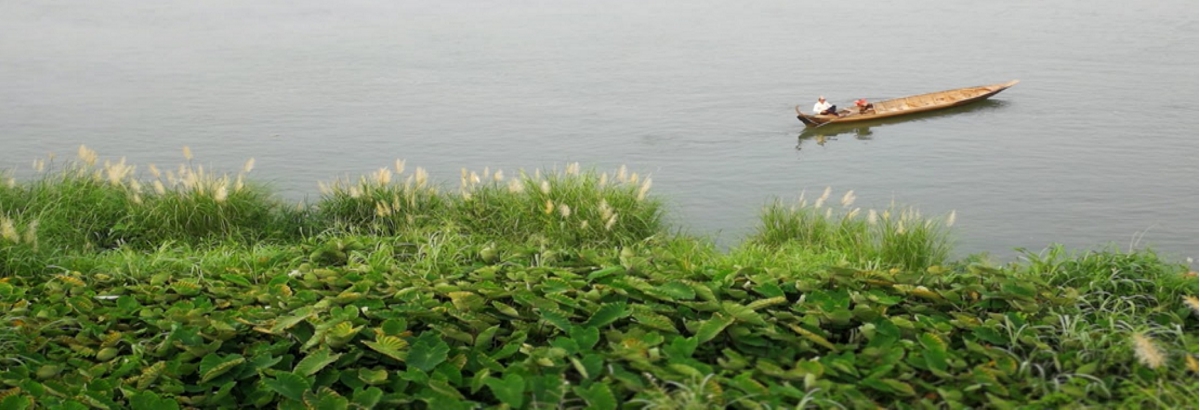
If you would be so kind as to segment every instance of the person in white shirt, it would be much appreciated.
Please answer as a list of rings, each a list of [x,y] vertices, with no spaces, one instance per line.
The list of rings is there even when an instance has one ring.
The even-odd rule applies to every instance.
[[[813,111],[815,114],[822,115],[837,115],[837,110],[836,105],[833,105],[827,102],[824,96],[820,96],[817,103],[814,104]]]

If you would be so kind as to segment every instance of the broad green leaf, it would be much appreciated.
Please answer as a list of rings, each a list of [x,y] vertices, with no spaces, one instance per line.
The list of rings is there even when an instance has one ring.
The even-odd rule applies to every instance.
[[[447,343],[441,339],[439,335],[433,332],[424,332],[414,341],[412,346],[407,355],[406,362],[409,366],[428,372],[447,359],[447,355],[450,349]]]
[[[713,339],[718,335],[726,328],[734,322],[733,318],[725,316],[717,312],[709,319],[701,323],[697,328],[695,337],[699,343],[703,343]]]
[[[454,399],[460,402],[464,401],[465,397],[459,392],[457,388],[442,380],[436,379],[430,379],[425,385],[430,389],[440,395],[445,397]]]
[[[680,300],[691,300],[695,298],[696,294],[695,290],[692,287],[685,283],[677,281],[673,281],[662,284],[657,289],[657,290],[673,298]]]
[[[767,325],[765,321],[757,312],[754,312],[751,308],[732,302],[726,302],[722,303],[722,309],[733,318],[739,321],[761,326]]]
[[[744,372],[735,377],[730,380],[730,384],[734,387],[750,395],[760,397],[768,394],[768,388],[756,380],[754,379],[753,372]]]
[[[592,281],[602,278],[618,274],[627,270],[621,266],[611,266],[606,268],[595,271],[591,273],[587,276],[587,280]]]
[[[615,410],[617,407],[617,403],[613,394],[607,385],[599,383],[595,383],[586,389],[580,386],[573,387],[573,391],[587,402],[588,409],[603,410]]]
[[[986,327],[977,327],[972,332],[978,339],[994,345],[998,345],[1003,346],[1008,344],[1009,340],[1000,335],[997,331]]]
[[[766,307],[781,304],[785,304],[789,302],[785,296],[780,295],[780,296],[771,297],[764,299],[757,300],[747,305],[748,308],[752,310],[757,310]]]
[[[363,341],[362,343],[374,350],[387,356],[399,361],[404,361],[407,353],[401,350],[406,348],[409,344],[404,340],[395,336],[378,336],[376,341]]]
[[[277,393],[294,401],[302,401],[303,394],[311,388],[311,382],[304,377],[291,373],[279,373],[275,378],[262,380],[264,384]]]
[[[364,390],[357,390],[353,393],[351,402],[358,408],[367,409],[372,409],[378,404],[383,395],[383,391],[381,389],[374,387],[370,387]]]
[[[948,367],[947,353],[943,350],[928,349],[921,352],[925,359],[925,362],[929,369],[936,375],[942,377],[950,377],[951,375],[947,373]]]
[[[569,332],[570,338],[574,341],[580,350],[591,350],[599,340],[600,336],[599,329],[594,327],[572,326]]]
[[[598,376],[602,373],[604,362],[604,356],[600,354],[585,354],[580,360],[572,356],[570,359],[572,363],[580,373],[584,375],[586,379],[592,379]]]
[[[486,349],[487,345],[491,344],[495,335],[499,329],[499,325],[495,325],[488,328],[476,335],[473,344],[477,348]]]
[[[548,309],[539,309],[538,312],[542,319],[563,331],[567,331],[571,328],[571,324],[565,313],[559,310],[546,308]]]
[[[304,376],[310,376],[318,372],[328,365],[334,362],[341,357],[341,354],[332,354],[326,346],[322,348],[310,353],[303,359],[299,361],[293,370],[294,373]]]
[[[211,353],[203,357],[200,363],[199,369],[201,376],[200,383],[205,383],[227,372],[233,368],[245,362],[245,358],[236,354],[223,357],[215,353]]]
[[[485,383],[489,388],[497,399],[513,408],[519,408],[523,405],[526,382],[521,376],[514,374],[508,374],[503,379],[491,378],[486,379]]]
[[[940,337],[935,334],[929,333],[922,333],[918,338],[921,345],[926,349],[933,350],[946,351],[947,347],[946,342]]]
[[[3,398],[0,402],[0,410],[24,410],[30,408],[32,405],[30,398],[22,394],[15,394]],[[141,410],[145,409],[148,410],[151,408],[143,407],[139,408],[134,406],[134,410]]]
[[[248,287],[253,286],[248,279],[241,275],[227,274],[223,274],[219,277],[224,281]]]
[[[344,397],[332,391],[327,391],[321,394],[319,399],[317,401],[316,406],[314,406],[315,410],[348,410],[350,402]]]
[[[385,369],[359,369],[357,373],[358,378],[369,385],[380,385],[387,381],[388,377],[388,371]]]
[[[699,341],[694,337],[684,337],[674,336],[669,345],[663,347],[663,351],[672,359],[679,359],[690,358],[699,344]]]
[[[408,325],[406,319],[387,319],[382,324],[380,329],[382,330],[385,335],[394,336],[400,335],[406,331]]]
[[[474,293],[465,291],[457,291],[455,292],[449,292],[448,295],[451,299],[453,305],[458,309],[464,311],[476,311],[486,303],[486,300],[480,296]]]
[[[629,315],[629,312],[626,311],[626,305],[623,303],[610,303],[603,305],[590,317],[588,321],[583,324],[584,327],[601,327],[612,323],[619,319]]]
[[[633,317],[637,322],[654,329],[674,333],[678,333],[678,330],[670,319],[662,315],[648,311],[637,311],[633,313]]]
[[[786,295],[783,290],[777,285],[773,283],[764,283],[760,285],[753,288],[754,291],[765,297],[770,298],[782,297]]]
[[[271,333],[279,334],[283,331],[288,329],[303,321],[313,314],[313,310],[311,306],[304,306],[291,312],[291,315],[277,320],[274,326],[270,329]]]
[[[836,351],[836,346],[821,335],[815,333],[795,324],[787,324],[788,327],[806,339],[821,346],[828,348],[828,349]]]
[[[496,301],[492,301],[491,303],[500,313],[516,318],[520,318],[521,316],[519,312],[513,307],[503,303]]]

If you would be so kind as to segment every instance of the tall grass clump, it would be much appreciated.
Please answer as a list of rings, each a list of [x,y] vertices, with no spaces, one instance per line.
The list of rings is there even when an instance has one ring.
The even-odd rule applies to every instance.
[[[573,162],[562,171],[535,172],[532,176],[522,170],[518,175],[506,179],[502,171],[483,170],[482,174],[463,170],[460,193],[452,216],[453,222],[470,233],[500,240],[520,241],[532,237],[563,246],[616,246],[643,240],[664,231],[662,201],[647,195],[652,183],[650,178],[630,172],[623,166],[613,173],[580,170],[579,164]]]
[[[321,197],[315,208],[316,218],[325,229],[337,232],[364,233],[391,235],[415,228],[435,225],[447,207],[445,198],[434,185],[430,184],[428,172],[419,167],[400,182],[406,168],[403,160],[396,160],[393,169],[381,168],[368,176],[360,176],[358,180],[340,179],[329,183],[319,182]]]
[[[855,198],[852,190],[842,196],[839,207],[827,205],[832,190],[828,188],[811,205],[802,194],[798,201],[790,204],[777,200],[764,208],[760,215],[760,224],[748,243],[770,247],[799,246],[820,252],[840,253],[853,262],[872,263],[911,269],[918,269],[943,263],[949,255],[950,246],[947,229],[954,223],[954,212],[945,219],[924,219],[916,209],[892,206],[882,211],[870,209],[864,213],[862,208],[851,208]]]
[[[302,217],[295,216],[305,211],[289,206],[275,198],[273,193],[265,186],[246,182],[246,175],[254,169],[254,158],[249,159],[239,174],[217,173],[206,170],[203,165],[193,164],[190,150],[185,148],[185,162],[173,170],[161,171],[151,164],[149,168],[151,179],[148,186],[133,178],[127,184],[134,203],[128,223],[119,226],[129,241],[148,247],[167,241],[179,241],[193,244],[205,241],[232,241],[236,243],[254,243],[262,241],[289,241],[299,239],[303,234]]]
[[[57,251],[84,251],[113,248],[129,245],[144,249],[166,242],[198,243],[216,241],[231,241],[245,243],[300,236],[298,219],[293,216],[296,211],[276,200],[266,187],[245,183],[245,175],[253,168],[253,159],[248,161],[242,173],[233,176],[206,171],[202,165],[193,165],[190,149],[184,148],[186,162],[173,171],[161,172],[152,164],[148,167],[151,179],[138,179],[137,166],[127,163],[125,159],[100,161],[95,151],[81,145],[77,159],[58,165],[41,160],[34,163],[41,177],[25,184],[9,179],[0,195],[0,207],[13,219],[37,220],[42,246]]]
[[[98,166],[95,152],[81,146],[79,160],[56,163],[53,154],[49,158],[36,160],[33,167],[38,176],[33,180],[23,184],[9,178],[0,197],[0,208],[13,220],[39,221],[41,244],[48,249],[75,250],[113,247],[121,240],[112,229],[127,218],[132,202],[132,197],[123,182],[126,173],[133,170],[122,161],[115,163],[109,162],[102,168]]]

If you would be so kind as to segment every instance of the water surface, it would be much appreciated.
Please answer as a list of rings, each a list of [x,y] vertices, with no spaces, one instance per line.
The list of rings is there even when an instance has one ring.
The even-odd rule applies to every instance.
[[[1179,260],[1198,254],[1198,178],[1197,15],[1194,1],[1168,0],[1138,4],[1114,1],[949,1],[861,3],[670,1],[314,1],[98,2],[38,0],[0,2],[0,166],[26,173],[32,160],[52,151],[67,156],[81,144],[136,163],[178,164],[185,144],[204,162],[233,172],[254,156],[257,175],[291,198],[315,197],[317,181],[365,173],[403,158],[453,186],[461,168],[549,168],[575,162],[608,170],[624,164],[654,179],[654,191],[667,198],[680,226],[731,245],[752,230],[759,207],[773,198],[795,198],[801,191],[854,190],[860,206],[914,205],[930,216],[957,211],[958,253],[988,252],[1009,259],[1015,248],[1039,249],[1056,242],[1075,248],[1150,246]],[[791,107],[810,107],[819,93],[842,105],[860,97],[878,99],[1013,80],[1022,82],[978,107],[823,136],[805,134]]]

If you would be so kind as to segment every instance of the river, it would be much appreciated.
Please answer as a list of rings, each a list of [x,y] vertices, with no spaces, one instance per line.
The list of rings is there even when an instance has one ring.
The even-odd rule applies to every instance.
[[[295,200],[317,197],[317,181],[369,172],[401,158],[429,170],[433,179],[456,187],[460,170],[561,168],[571,161],[606,171],[623,164],[653,178],[653,191],[667,200],[676,226],[728,246],[752,231],[760,207],[774,198],[794,199],[802,192],[854,190],[859,206],[913,205],[927,215],[957,214],[954,236],[958,255],[986,252],[1005,262],[1021,247],[1037,251],[1054,242],[1075,249],[1150,247],[1178,261],[1198,256],[1199,151],[1197,3],[1178,0],[1133,3],[1115,0],[870,2],[581,0],[455,1],[213,1],[189,2],[9,0],[0,4],[0,167],[26,176],[31,161],[52,152],[68,157],[83,143],[109,158],[127,157],[133,163],[177,164],[187,144],[200,162],[235,173],[250,156],[256,159],[255,177]],[[842,106],[856,98],[880,99],[1013,80],[1022,83],[975,107],[827,135],[804,134],[792,106],[811,107],[819,94]]]

